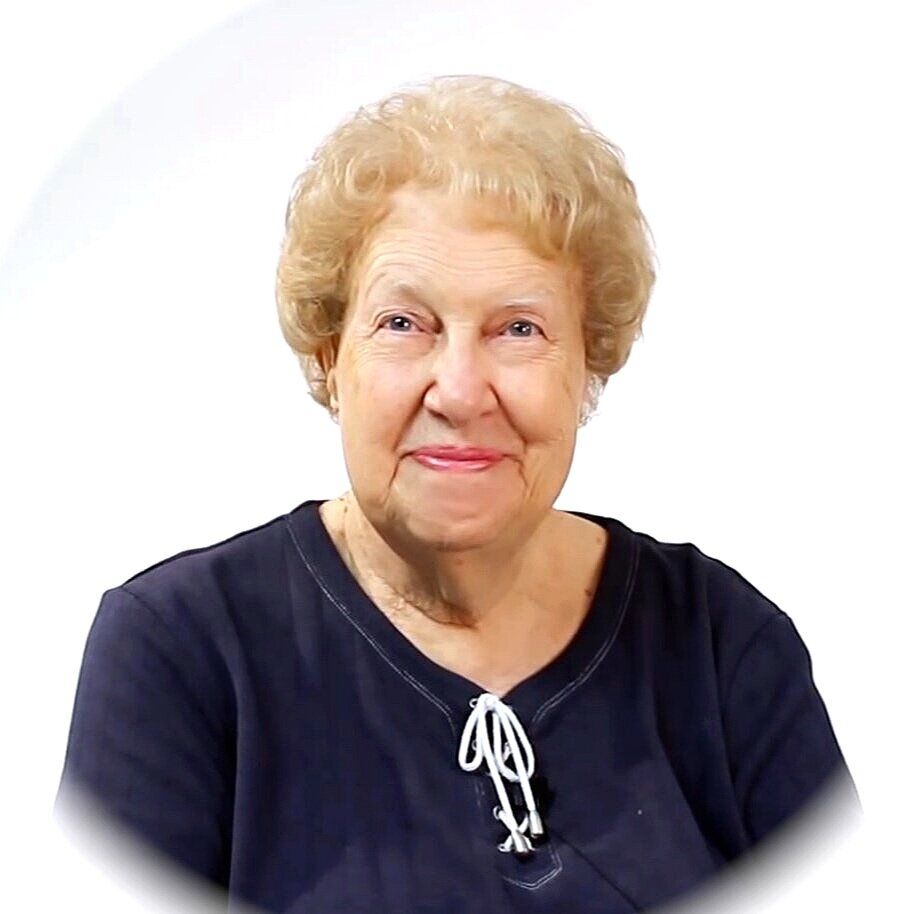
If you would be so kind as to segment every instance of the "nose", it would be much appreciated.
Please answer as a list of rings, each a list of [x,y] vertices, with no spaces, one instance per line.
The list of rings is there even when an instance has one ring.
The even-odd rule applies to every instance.
[[[439,350],[433,357],[430,384],[425,395],[424,404],[432,412],[439,415],[455,426],[462,425],[496,408],[497,400],[492,385],[490,360],[482,342],[470,331],[463,333],[451,333],[440,337]]]

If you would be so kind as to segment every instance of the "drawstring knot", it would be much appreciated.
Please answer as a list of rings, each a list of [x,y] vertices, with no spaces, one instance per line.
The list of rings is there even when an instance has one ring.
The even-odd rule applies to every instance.
[[[485,692],[470,701],[471,712],[465,724],[458,752],[458,761],[463,771],[474,771],[486,763],[500,803],[493,811],[494,816],[508,829],[508,837],[497,847],[504,852],[514,852],[522,856],[531,853],[534,848],[530,839],[544,835],[544,828],[529,781],[535,770],[535,759],[531,744],[513,710],[494,694]],[[504,780],[519,784],[527,814],[518,822],[504,784]]]

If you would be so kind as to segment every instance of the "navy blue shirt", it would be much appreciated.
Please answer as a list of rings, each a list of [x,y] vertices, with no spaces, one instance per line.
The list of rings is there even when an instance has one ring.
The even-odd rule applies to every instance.
[[[309,500],[285,515],[212,546],[172,556],[105,593],[86,642],[60,789],[75,785],[161,853],[238,898],[272,912],[435,914],[450,912],[601,914],[641,910],[695,887],[795,813],[825,782],[847,771],[813,678],[808,654],[789,617],[732,570],[689,544],[667,545],[603,516],[570,511],[608,529],[608,548],[590,610],[572,641],[552,662],[501,697],[516,713],[535,751],[534,792],[547,834],[527,857],[498,850],[506,829],[494,816],[495,785],[484,769],[466,773],[456,761],[460,736],[480,687],[425,657],[369,599],[343,561],[318,514],[321,501]]]

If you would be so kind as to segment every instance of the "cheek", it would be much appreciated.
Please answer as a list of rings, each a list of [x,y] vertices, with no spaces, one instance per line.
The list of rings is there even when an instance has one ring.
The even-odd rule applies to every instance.
[[[416,388],[415,379],[401,362],[380,359],[362,360],[349,375],[351,379],[346,392],[346,417],[354,446],[362,448],[394,443],[401,434],[405,423],[415,407]]]
[[[535,377],[528,374],[511,379],[509,390],[510,412],[528,440],[546,442],[565,439],[569,430],[576,427],[578,406],[577,398],[578,393],[574,388],[577,381],[565,372],[545,371],[537,373]]]

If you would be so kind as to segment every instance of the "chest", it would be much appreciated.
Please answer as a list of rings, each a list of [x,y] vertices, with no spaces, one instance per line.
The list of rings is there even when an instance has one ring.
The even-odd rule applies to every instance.
[[[505,829],[491,814],[498,800],[487,775],[461,771],[455,763],[457,739],[444,714],[385,663],[367,666],[356,658],[349,687],[302,711],[309,723],[278,743],[254,720],[245,728],[257,734],[258,761],[239,765],[233,832],[235,841],[246,849],[232,875],[237,888],[253,899],[281,887],[283,911],[390,910],[436,914],[472,910],[619,914],[671,896],[716,870],[720,862],[708,845],[672,768],[643,725],[643,707],[618,708],[607,714],[610,693],[596,684],[551,727],[528,730],[550,797],[542,804],[549,839],[527,860],[497,850]]]

